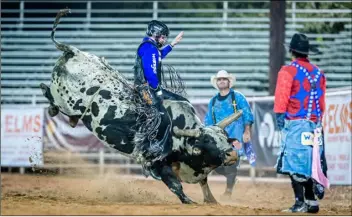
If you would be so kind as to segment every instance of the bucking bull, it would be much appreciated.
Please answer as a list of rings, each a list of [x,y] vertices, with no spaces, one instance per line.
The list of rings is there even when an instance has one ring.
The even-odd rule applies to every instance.
[[[55,40],[55,32],[61,16],[70,12],[68,8],[59,12],[54,23],[51,38],[57,49],[63,51],[63,55],[58,59],[53,69],[50,87],[42,83],[40,84],[43,94],[50,102],[49,113],[53,117],[60,112],[69,117],[71,127],[75,127],[79,119],[99,139],[106,145],[118,151],[122,154],[140,162],[145,155],[138,146],[144,126],[138,125],[139,121],[143,120],[142,116],[148,109],[152,111],[151,106],[146,105],[136,93],[135,87],[116,70],[111,67],[104,58],[100,58],[92,54],[81,51],[75,47],[61,43]],[[157,170],[161,179],[174,194],[184,203],[194,203],[183,191],[181,182],[192,183],[200,183],[206,203],[217,203],[208,186],[207,177],[212,170],[222,165],[233,165],[239,158],[228,142],[228,137],[223,129],[229,124],[240,116],[241,112],[235,114],[231,116],[214,126],[205,127],[195,113],[194,109],[188,101],[178,101],[164,100],[163,104],[167,110],[172,120],[172,126],[167,141],[164,158],[157,162]]]

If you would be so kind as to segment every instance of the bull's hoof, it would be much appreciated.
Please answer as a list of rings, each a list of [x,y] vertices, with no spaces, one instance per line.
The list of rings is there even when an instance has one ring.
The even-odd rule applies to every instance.
[[[150,175],[155,179],[158,180],[162,180],[160,175],[159,174],[156,170],[157,169],[153,169],[153,167],[150,171]]]
[[[49,92],[49,87],[43,83],[40,83],[40,87],[42,91],[42,93],[47,99],[48,97],[47,96],[48,90]]]
[[[77,126],[79,119],[80,118],[74,117],[70,117],[69,120],[69,125],[73,128],[75,128]]]
[[[51,117],[52,117],[56,116],[59,112],[59,110],[58,106],[50,105],[48,109],[48,112]]]
[[[197,204],[197,203],[188,198],[184,198],[182,201],[183,204]]]
[[[215,200],[204,200],[205,205],[206,204],[215,205],[221,205]]]

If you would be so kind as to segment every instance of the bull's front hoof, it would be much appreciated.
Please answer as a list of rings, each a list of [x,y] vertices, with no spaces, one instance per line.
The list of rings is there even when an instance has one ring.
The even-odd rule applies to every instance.
[[[59,110],[58,106],[56,106],[50,105],[48,109],[48,112],[51,117],[52,117],[56,116],[59,112]]]
[[[216,201],[204,201],[204,204],[211,205],[219,205],[221,204]]]
[[[150,171],[150,175],[155,179],[158,180],[162,180],[161,176],[160,175],[156,170],[157,169],[153,169],[153,167]]]
[[[213,200],[204,200],[205,205],[206,204],[213,205],[220,205],[215,199]]]

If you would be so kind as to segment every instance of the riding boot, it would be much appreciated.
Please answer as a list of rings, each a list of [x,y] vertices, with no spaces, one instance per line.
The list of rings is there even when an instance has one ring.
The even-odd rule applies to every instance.
[[[319,212],[319,204],[315,197],[313,180],[311,179],[310,179],[306,182],[302,184],[304,184],[305,194],[305,198],[307,206],[307,212],[310,213],[315,213]]]
[[[295,198],[295,202],[293,206],[287,209],[283,210],[283,212],[307,212],[307,205],[304,201],[304,187],[302,183],[297,181],[291,176],[290,175],[291,180],[291,184],[293,189]]]

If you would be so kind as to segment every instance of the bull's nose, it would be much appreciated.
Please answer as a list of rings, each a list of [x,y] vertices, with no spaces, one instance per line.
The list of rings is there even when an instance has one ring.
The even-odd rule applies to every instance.
[[[227,152],[226,153],[226,158],[224,162],[224,165],[228,166],[229,165],[235,164],[236,163],[238,159],[238,155],[236,151],[235,150],[231,150]]]

